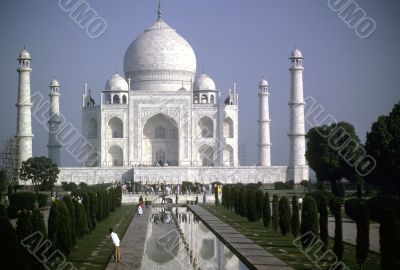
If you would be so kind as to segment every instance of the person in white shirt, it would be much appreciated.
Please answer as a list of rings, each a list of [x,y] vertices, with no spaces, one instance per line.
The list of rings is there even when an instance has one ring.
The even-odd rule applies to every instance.
[[[115,247],[114,257],[115,261],[116,262],[120,262],[120,249],[119,251],[120,244],[120,240],[118,236],[113,230],[111,227],[109,230],[111,238]]]

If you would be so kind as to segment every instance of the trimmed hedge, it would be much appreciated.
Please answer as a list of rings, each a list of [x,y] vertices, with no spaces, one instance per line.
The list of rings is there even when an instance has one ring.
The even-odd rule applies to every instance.
[[[43,207],[48,205],[48,200],[49,196],[46,194],[42,193],[38,193],[37,195],[37,199],[39,207]]]
[[[4,217],[0,217],[0,241],[2,244],[0,247],[0,255],[3,259],[1,263],[2,269],[18,269],[18,258],[17,260],[18,252],[18,242],[15,229],[8,219]]]
[[[280,190],[293,189],[294,187],[294,183],[291,179],[291,181],[285,182],[277,181],[279,182],[274,182],[274,189],[276,190]]]
[[[303,235],[302,239],[302,243],[303,247],[307,247],[313,245],[315,241],[318,237],[318,217],[317,204],[315,200],[312,196],[306,196],[303,202],[301,216],[301,223],[300,234]],[[311,234],[304,234],[311,232]]]
[[[277,194],[275,194],[273,195],[272,206],[272,226],[275,232],[277,230],[279,223],[279,208],[278,210],[279,199]]]
[[[268,228],[270,224],[271,220],[271,208],[270,203],[269,194],[267,191],[264,195],[263,204],[263,222],[264,226]]]
[[[11,194],[10,198],[10,205],[16,206],[17,210],[22,210],[24,209],[29,210],[33,210],[35,202],[37,198],[37,197],[36,193],[28,192],[17,192],[19,193],[15,193]]]
[[[357,217],[358,209],[358,205],[361,203],[366,203],[366,201],[362,199],[354,198],[352,198],[345,201],[345,211],[346,215],[352,219],[354,221],[356,221]]]
[[[292,209],[291,226],[291,230],[293,237],[297,237],[300,231],[299,208],[298,200],[297,196],[293,196],[292,199]]]
[[[287,198],[287,197],[284,196],[280,198],[279,203],[279,224],[281,232],[281,234],[285,236],[287,234],[291,232],[291,213],[289,201]]]
[[[246,204],[247,212],[246,210],[247,219],[251,222],[253,222],[257,220],[256,198],[256,191],[253,189],[247,189],[247,194],[246,196],[247,200]]]
[[[262,190],[257,190],[256,195],[255,201],[256,207],[256,220],[259,221],[261,219],[263,211],[263,200],[264,194]]]

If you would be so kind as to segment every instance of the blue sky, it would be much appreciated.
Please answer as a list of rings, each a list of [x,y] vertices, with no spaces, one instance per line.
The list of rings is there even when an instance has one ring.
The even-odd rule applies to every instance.
[[[257,161],[258,81],[264,76],[270,83],[270,102],[272,153],[272,165],[286,165],[288,159],[289,91],[289,53],[297,46],[305,55],[305,96],[311,96],[330,114],[340,121],[348,121],[354,125],[359,136],[363,140],[372,123],[380,115],[388,113],[396,102],[400,100],[399,82],[400,44],[400,3],[396,0],[360,0],[356,2],[376,23],[376,30],[369,38],[361,39],[328,6],[328,0],[249,0],[163,0],[163,19],[191,44],[196,53],[199,73],[203,68],[215,81],[224,97],[235,80],[238,87],[240,104],[239,127],[240,144],[246,146],[246,158],[242,163],[251,164]],[[49,83],[55,76],[61,83],[61,110],[68,120],[81,129],[81,99],[83,82],[87,82],[97,102],[107,80],[117,70],[123,74],[123,56],[129,44],[155,20],[157,2],[153,0],[141,0],[87,1],[96,12],[107,21],[108,27],[103,36],[92,40],[59,6],[59,0],[2,0],[0,6],[0,60],[1,95],[0,119],[3,124],[0,133],[0,144],[16,132],[16,103],[18,79],[16,58],[25,44],[32,55],[32,93],[38,91],[47,96]],[[34,155],[47,155],[47,130],[34,120]],[[74,165],[74,161],[64,149],[62,153],[62,166]]]

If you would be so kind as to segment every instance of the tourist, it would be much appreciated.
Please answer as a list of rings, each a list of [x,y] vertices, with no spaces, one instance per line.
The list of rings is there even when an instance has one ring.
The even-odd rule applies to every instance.
[[[111,238],[115,247],[114,256],[115,263],[116,262],[120,262],[120,249],[119,251],[120,244],[120,240],[118,236],[113,230],[114,229],[110,228],[109,231]]]
[[[140,217],[143,213],[143,206],[140,204],[139,203],[137,210],[138,217],[139,215]]]
[[[142,194],[139,199],[139,203],[143,203],[143,199]]]

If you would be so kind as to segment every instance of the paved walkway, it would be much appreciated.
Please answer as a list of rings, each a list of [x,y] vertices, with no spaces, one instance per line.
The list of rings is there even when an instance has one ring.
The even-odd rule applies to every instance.
[[[271,254],[263,248],[237,231],[227,224],[216,217],[200,206],[196,205],[190,205],[189,207],[203,222],[225,245],[229,247],[236,256],[251,269],[260,269],[271,270],[280,269],[285,270],[294,269],[286,265],[283,261],[282,261]]]
[[[349,219],[343,219],[343,241],[351,244],[356,245],[356,237],[357,233],[356,224],[355,222]],[[373,223],[375,224],[370,224],[370,243],[369,248],[370,250],[375,252],[380,253],[379,236],[379,224],[377,223]],[[328,221],[328,228],[329,236],[333,238],[334,237],[335,223],[334,217],[329,216]]]
[[[148,208],[144,208],[144,212],[141,217],[137,216],[134,217],[121,241],[120,251],[121,255],[121,263],[115,263],[113,256],[105,270],[115,270],[113,269],[124,270],[141,269],[142,260],[144,253],[147,231],[150,215],[151,210],[151,206],[148,206]]]

